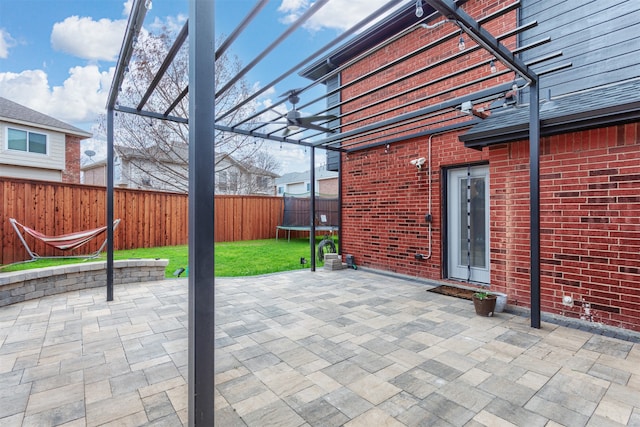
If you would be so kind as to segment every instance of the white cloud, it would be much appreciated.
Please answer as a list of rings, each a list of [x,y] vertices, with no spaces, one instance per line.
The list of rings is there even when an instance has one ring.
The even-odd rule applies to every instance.
[[[179,14],[176,16],[168,16],[163,19],[156,17],[152,23],[148,26],[155,32],[164,32],[165,28],[170,34],[177,34],[183,27],[188,18],[188,16],[184,14]]]
[[[387,0],[331,0],[309,19],[305,24],[305,28],[310,30],[317,31],[324,29],[334,29],[339,31],[343,31],[351,27],[384,5]],[[282,0],[281,6],[279,7],[278,11],[284,14],[281,23],[289,24],[299,17],[310,6],[308,0]]]
[[[51,95],[51,109],[72,122],[82,122],[93,121],[100,113],[104,112],[107,98],[113,76],[114,69],[113,68],[108,71],[100,71],[98,67],[93,65],[83,67],[79,66],[73,67],[70,71],[70,76],[63,84],[63,86],[54,87]]]
[[[51,44],[54,49],[63,52],[88,60],[98,60],[115,61],[119,53],[126,28],[127,20],[119,20],[101,19],[96,21],[89,17],[70,16],[61,22],[54,23],[51,35]]]
[[[9,49],[15,45],[15,41],[8,32],[4,29],[0,28],[0,59],[6,59],[9,53]]]
[[[94,122],[100,113],[104,112],[108,93],[113,76],[113,67],[108,71],[100,71],[96,65],[90,65],[85,67],[77,66],[69,69],[69,76],[62,85],[50,88],[47,74],[41,70],[26,70],[19,73],[0,73],[0,95],[40,112],[80,127],[84,123]]]
[[[285,24],[290,24],[296,20],[309,6],[308,0],[282,0],[282,3],[277,10],[285,15],[281,18],[281,22]]]
[[[281,167],[279,173],[281,175],[293,172],[305,172],[310,170],[310,154],[311,148],[284,143],[280,147],[277,142],[271,141],[267,141],[265,146],[268,147],[270,153],[276,157],[280,163]],[[326,164],[326,151],[322,149],[316,149],[315,156],[315,166],[318,167]]]
[[[123,4],[123,10],[122,15],[125,16],[129,16],[133,5],[133,0],[126,0]]]
[[[50,97],[47,76],[45,72],[41,70],[26,70],[19,73],[0,73],[0,96],[7,98],[24,105],[37,110],[47,103]],[[42,103],[38,100],[43,99]]]

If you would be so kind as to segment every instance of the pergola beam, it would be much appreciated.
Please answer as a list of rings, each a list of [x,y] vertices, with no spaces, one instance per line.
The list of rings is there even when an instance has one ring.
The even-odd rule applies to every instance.
[[[140,116],[169,121],[186,124],[188,124],[188,119],[183,117],[168,115],[145,110],[139,110],[135,108],[128,107],[122,106],[117,106],[113,109],[116,111],[134,114]]]
[[[488,31],[481,27],[479,23],[472,18],[452,1],[446,0],[424,0],[430,5],[444,16],[457,22],[457,23],[465,33],[485,49],[491,53],[506,66],[514,70],[529,82],[537,81],[537,76],[533,71],[510,51],[496,40]]]
[[[146,92],[142,97],[137,107],[138,110],[142,110],[146,104],[148,100],[155,90],[157,86],[186,40],[188,35],[188,20],[184,25],[177,37],[160,67],[156,73]]]
[[[406,121],[438,111],[457,107],[464,102],[488,97],[494,94],[510,90],[512,83],[504,83],[499,85],[467,95],[462,96],[434,105],[426,107],[407,113],[402,114],[385,120],[381,120],[373,124],[367,125],[329,137],[315,144],[317,146],[333,143],[339,143],[343,138],[356,137],[361,133]]]

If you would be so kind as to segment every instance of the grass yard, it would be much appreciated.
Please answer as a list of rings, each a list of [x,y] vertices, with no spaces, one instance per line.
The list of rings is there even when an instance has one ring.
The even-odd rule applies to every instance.
[[[273,239],[235,242],[223,242],[215,244],[215,277],[248,276],[300,269],[310,268],[310,256],[309,239],[292,239],[289,243],[285,239],[277,240]],[[150,258],[170,259],[165,273],[165,277],[174,277],[173,273],[179,268],[185,268],[188,264],[188,245],[149,248],[115,251],[113,259]],[[70,259],[45,259],[32,262],[8,265],[0,268],[0,272],[14,271],[106,259],[104,252],[100,257],[88,260]],[[300,264],[300,258],[306,258],[306,265]],[[318,243],[322,238],[317,238]]]

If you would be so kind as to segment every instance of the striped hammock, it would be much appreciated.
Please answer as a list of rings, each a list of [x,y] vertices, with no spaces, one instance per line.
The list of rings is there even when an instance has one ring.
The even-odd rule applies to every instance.
[[[28,235],[46,244],[51,247],[64,251],[76,249],[82,246],[107,230],[106,226],[84,231],[56,236],[50,236],[33,229],[20,223],[11,217],[9,220],[32,259],[43,258],[57,258],[51,257],[40,256],[31,250],[19,229],[22,229],[25,235]],[[98,251],[88,255],[80,256],[83,257],[93,257],[98,256],[106,244],[106,237],[104,242],[100,247]],[[114,220],[114,229],[116,228],[121,219]]]

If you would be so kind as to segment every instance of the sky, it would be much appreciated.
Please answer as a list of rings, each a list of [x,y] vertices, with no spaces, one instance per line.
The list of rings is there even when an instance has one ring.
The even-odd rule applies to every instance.
[[[0,0],[0,96],[93,133],[94,137],[83,142],[82,151],[92,150],[96,152],[95,160],[105,157],[106,149],[105,136],[98,133],[97,122],[99,116],[105,113],[105,106],[133,0]],[[254,88],[260,88],[382,5],[386,0],[330,0],[325,7],[284,43],[247,74],[248,83]],[[238,57],[243,65],[247,64],[285,30],[290,22],[302,13],[312,4],[312,0],[271,0],[238,40],[230,47],[230,53]],[[152,32],[164,24],[181,28],[188,15],[188,0],[154,0],[144,24],[144,29]],[[258,0],[215,0],[215,30],[217,36],[229,35],[255,5]],[[272,147],[282,166],[280,173],[309,170],[308,150],[285,144]],[[298,77],[299,81],[287,81],[292,87],[278,85],[263,94],[257,101],[264,107],[273,104],[287,90],[310,83]],[[324,155],[316,155],[316,164],[324,162]],[[83,162],[90,160],[83,154]]]

